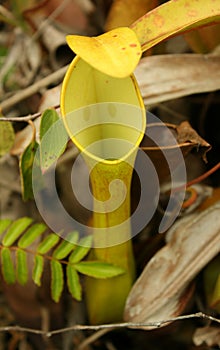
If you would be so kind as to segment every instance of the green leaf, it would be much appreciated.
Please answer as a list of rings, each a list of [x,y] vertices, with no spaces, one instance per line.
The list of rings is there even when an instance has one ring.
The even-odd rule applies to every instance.
[[[76,248],[72,253],[69,258],[69,262],[73,264],[74,262],[74,264],[78,262],[84,258],[88,253],[91,247],[92,243],[92,236],[87,236],[80,240],[79,244]]]
[[[42,171],[46,171],[60,156],[64,151],[66,147],[68,140],[68,135],[65,129],[62,121],[59,117],[57,113],[54,109],[47,109],[43,114],[41,119],[40,132],[40,137],[41,141],[40,145],[40,149],[41,167]]]
[[[40,286],[41,284],[41,278],[43,273],[44,263],[44,258],[40,255],[36,255],[35,257],[34,266],[32,274],[32,278],[36,285]]]
[[[4,220],[0,220],[0,235],[4,233],[4,231],[8,228],[12,221],[13,220],[7,219],[2,219]]]
[[[75,269],[79,272],[88,276],[101,279],[114,277],[122,274],[126,272],[123,268],[110,264],[106,262],[98,261],[83,261],[76,264],[74,264]]]
[[[16,268],[17,278],[18,282],[22,285],[24,285],[27,283],[28,277],[28,269],[27,258],[27,254],[25,251],[18,249],[16,252]]]
[[[59,240],[59,236],[53,233],[52,233],[45,237],[45,238],[40,244],[37,249],[37,253],[42,255],[47,253],[50,250],[57,244]]]
[[[15,136],[14,131],[14,130],[11,123],[6,121],[1,121],[0,124],[0,157],[9,152],[14,143]]]
[[[27,147],[23,153],[20,159],[20,172],[21,178],[22,192],[23,200],[33,199],[32,177],[32,168],[38,145],[36,141],[32,141]]]
[[[48,109],[44,111],[41,117],[40,130],[40,140],[42,141],[43,138],[48,131],[54,123],[55,123],[59,120],[59,116],[55,109]]]
[[[40,223],[41,224],[35,224],[29,228],[25,234],[19,239],[18,246],[19,247],[23,249],[27,248],[30,245],[42,234],[44,233],[47,228],[48,227],[44,224]]]
[[[16,279],[15,273],[14,266],[9,248],[3,247],[1,250],[1,266],[2,272],[4,279],[8,284],[12,284],[15,283]]]
[[[27,228],[31,223],[33,221],[32,219],[27,217],[22,217],[24,218],[21,218],[12,223],[4,237],[2,242],[5,247],[8,247],[12,245]]]
[[[52,298],[55,302],[59,302],[63,290],[64,280],[63,275],[63,271],[61,263],[56,260],[52,260],[51,263],[51,292]]]
[[[74,232],[73,232],[66,237],[67,239],[68,240],[63,240],[59,246],[56,249],[53,254],[53,258],[60,260],[66,258],[70,253],[73,249],[75,249],[77,241],[78,241],[78,232],[76,231]],[[74,242],[76,243],[73,243]]]
[[[205,25],[212,22],[220,22],[220,12],[219,1],[195,0],[171,0],[147,13],[131,25],[130,28],[134,30],[141,44],[142,51],[145,51],[162,41],[174,35],[176,35],[190,29],[197,28],[202,25]]]
[[[79,278],[79,276],[73,265],[68,264],[67,267],[66,271],[67,273],[67,283],[70,294],[71,292],[72,297],[79,301],[82,299],[82,290]]]

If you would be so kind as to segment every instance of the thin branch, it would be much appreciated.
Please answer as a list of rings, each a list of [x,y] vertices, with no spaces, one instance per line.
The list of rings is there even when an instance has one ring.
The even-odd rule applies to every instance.
[[[208,177],[216,171],[220,169],[220,162],[218,163],[212,168],[208,171],[195,179],[194,179],[190,181],[186,184],[186,187],[189,187],[193,185],[194,184],[198,183],[202,181]]]
[[[16,104],[21,101],[36,93],[42,88],[47,86],[63,78],[69,65],[67,65],[63,67],[54,72],[40,80],[36,82],[30,86],[16,93],[16,94],[2,102],[0,106],[0,112],[4,113]]]
[[[196,178],[190,181],[185,184],[175,188],[174,189],[173,191],[175,192],[177,191],[184,190],[184,189],[189,187],[195,184],[199,183],[204,180],[208,177],[215,172],[220,169],[220,162],[219,162],[212,168],[203,174]]]
[[[37,256],[41,256],[46,260],[50,261],[57,260],[52,256],[51,256],[44,254],[37,253],[36,251],[31,250],[27,248],[21,248],[18,246],[11,246],[8,248],[12,251],[17,251],[21,250],[25,252],[26,253],[30,254],[34,256],[39,255]],[[69,263],[68,261],[64,260],[59,260],[60,263],[64,265],[68,265]],[[4,244],[3,246],[0,242],[0,250],[4,248]]]
[[[41,116],[42,112],[38,112],[31,115],[18,117],[0,117],[0,121],[18,122],[27,122],[31,120],[33,120]],[[54,109],[59,109],[60,107],[60,105],[56,105],[58,106],[53,106]]]
[[[16,326],[6,326],[0,327],[0,332],[11,331],[17,331],[31,333],[45,336],[50,337],[54,335],[72,331],[85,330],[92,330],[96,331],[98,330],[109,329],[109,331],[116,329],[122,328],[126,328],[141,329],[144,327],[160,328],[161,326],[169,323],[188,319],[192,319],[197,318],[209,320],[220,324],[220,320],[212,316],[200,312],[192,314],[184,315],[172,318],[165,320],[155,321],[144,323],[128,322],[114,323],[110,324],[90,325],[75,325],[68,327],[50,331],[49,332],[42,330],[29,328],[25,327]]]

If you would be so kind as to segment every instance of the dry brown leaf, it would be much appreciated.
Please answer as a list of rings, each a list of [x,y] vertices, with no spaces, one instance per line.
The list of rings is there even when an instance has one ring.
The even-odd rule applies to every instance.
[[[15,141],[13,146],[9,153],[12,155],[21,155],[33,139],[34,135],[34,133],[33,129],[31,125],[29,125],[20,131],[16,133],[15,137]],[[41,118],[39,117],[34,120],[34,124],[36,135],[36,139],[38,143],[39,141],[39,134],[40,124]]]
[[[204,160],[206,154],[211,148],[210,144],[203,140],[190,125],[187,121],[186,121],[177,126],[172,124],[165,124],[161,123],[149,124],[147,127],[147,136],[145,135],[141,144],[141,148],[149,157],[153,163],[157,172],[160,181],[164,181],[170,173],[170,168],[167,163],[167,159],[169,159],[169,163],[172,164],[172,169],[174,169],[178,166],[181,159],[179,156],[180,149],[182,153],[184,158],[195,148],[201,153]],[[161,140],[159,146],[152,142],[152,140],[157,140]],[[171,140],[170,135],[170,131],[174,136],[173,140]]]
[[[53,108],[54,106],[58,106],[60,102],[60,98],[61,84],[49,89],[47,89],[43,94],[41,98],[40,103],[38,109],[39,112],[42,112],[48,108]]]
[[[79,33],[84,34],[87,32],[89,23],[88,21],[88,17],[94,10],[94,6],[90,0],[53,0],[42,0],[36,5],[28,9],[24,12],[24,16],[34,29],[36,30],[43,21],[52,15],[53,19],[58,23],[64,26],[75,33]]]
[[[135,74],[140,87],[143,98],[146,105],[154,104],[180,97],[202,92],[217,91],[220,87],[220,57],[218,56],[193,54],[175,54],[170,55],[157,55],[143,58],[136,69]]]
[[[166,320],[179,315],[182,311],[186,303],[185,299],[189,295],[184,291],[194,278],[204,267],[211,260],[220,252],[220,202],[218,202],[206,210],[193,216],[191,220],[186,221],[184,217],[184,223],[182,226],[180,220],[175,230],[175,225],[171,229],[174,231],[170,239],[169,243],[156,253],[146,266],[141,275],[134,285],[127,299],[125,309],[124,316],[125,320],[138,323],[146,323]],[[155,327],[142,327],[148,329]]]
[[[71,32],[81,34],[88,34],[91,30],[90,21],[89,17],[95,8],[90,0],[63,0],[65,1],[57,0],[45,0],[23,12],[23,14],[26,20],[31,26],[35,32],[35,38],[40,37],[43,44],[48,51],[50,62],[53,68],[56,69],[70,63],[74,56],[72,51],[71,51],[66,42],[66,34]]]
[[[213,346],[218,345],[220,348],[220,328],[218,327],[214,327],[208,326],[206,327],[198,328],[195,332],[193,336],[193,341],[196,346],[201,346],[199,345],[205,344],[209,346]]]

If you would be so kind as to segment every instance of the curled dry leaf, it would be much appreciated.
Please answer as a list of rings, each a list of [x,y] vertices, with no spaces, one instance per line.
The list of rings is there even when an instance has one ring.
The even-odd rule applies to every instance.
[[[205,344],[209,346],[213,346],[218,345],[220,348],[220,328],[218,327],[214,327],[208,326],[206,327],[202,327],[197,329],[194,334],[193,337],[193,341],[196,346],[201,346],[199,345]]]
[[[177,126],[172,124],[156,123],[148,124],[147,129],[147,133],[144,137],[141,143],[141,148],[149,157],[153,163],[157,171],[158,176],[160,181],[164,181],[170,173],[170,169],[167,163],[167,159],[169,159],[169,163],[172,164],[172,169],[175,169],[180,163],[182,159],[180,157],[180,150],[184,158],[194,149],[196,149],[202,154],[204,161],[206,158],[206,154],[211,148],[210,144],[200,137],[187,121],[186,121]],[[150,119],[150,114],[148,119]]]
[[[127,299],[125,309],[124,316],[125,320],[138,323],[146,323],[167,320],[180,314],[186,304],[189,293],[184,291],[194,278],[204,267],[211,260],[220,252],[220,201],[201,213],[193,216],[186,222],[184,217],[184,224],[180,226],[180,220],[177,227],[173,226],[171,230],[174,230],[169,242],[160,250],[155,255],[149,262],[134,285]],[[153,327],[143,327],[145,329],[155,328]]]
[[[13,146],[10,151],[10,154],[13,155],[21,155],[29,144],[30,144],[31,140],[33,140],[34,134],[34,130],[32,126],[30,124],[23,129],[15,134],[15,141]],[[39,117],[33,121],[35,129],[36,135],[36,139],[38,143],[39,141],[39,131],[41,118]]]

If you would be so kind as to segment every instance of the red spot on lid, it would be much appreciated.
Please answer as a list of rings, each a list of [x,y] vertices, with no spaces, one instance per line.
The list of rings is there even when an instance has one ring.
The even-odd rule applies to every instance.
[[[132,47],[137,47],[137,44],[135,43],[133,43],[128,46]]]

